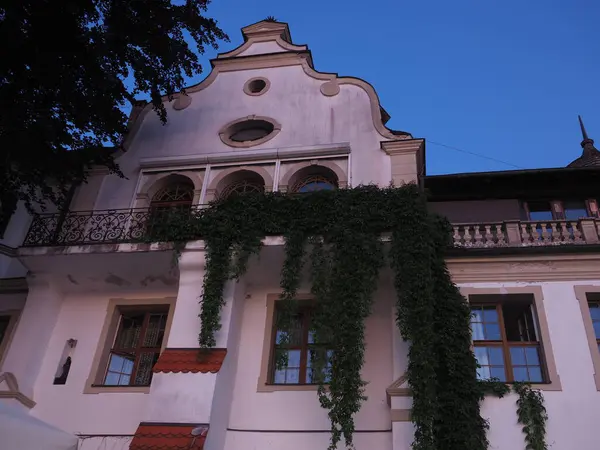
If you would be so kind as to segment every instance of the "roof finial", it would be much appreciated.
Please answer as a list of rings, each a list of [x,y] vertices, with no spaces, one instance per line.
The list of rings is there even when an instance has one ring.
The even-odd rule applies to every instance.
[[[579,122],[583,138],[583,141],[585,141],[589,140],[583,121],[580,115],[578,115]]]

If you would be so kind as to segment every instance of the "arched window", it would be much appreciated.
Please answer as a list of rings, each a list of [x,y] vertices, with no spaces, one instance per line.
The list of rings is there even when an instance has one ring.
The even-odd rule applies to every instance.
[[[224,180],[225,182],[223,188],[219,190],[218,197],[221,200],[236,195],[241,195],[249,193],[260,193],[265,191],[265,183],[262,177],[258,174],[252,171],[246,170],[242,170],[232,174]]]
[[[153,197],[151,203],[151,209],[156,210],[176,208],[190,208],[193,202],[194,192],[194,186],[190,183],[177,182],[168,185],[158,191]]]
[[[300,170],[293,178],[291,187],[290,192],[299,193],[305,193],[326,190],[333,190],[338,188],[338,182],[336,174],[328,168],[321,166],[313,166]]]

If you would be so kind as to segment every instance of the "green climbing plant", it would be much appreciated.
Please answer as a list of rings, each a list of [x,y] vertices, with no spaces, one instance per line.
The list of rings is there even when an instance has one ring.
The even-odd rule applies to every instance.
[[[175,241],[177,248],[189,240],[204,239],[206,247],[206,266],[201,303],[200,348],[216,346],[215,333],[219,330],[224,287],[227,280],[242,277],[252,255],[258,255],[265,236],[283,236],[285,256],[280,278],[282,308],[278,314],[279,346],[289,344],[291,323],[296,312],[296,297],[305,273],[309,276],[315,307],[311,333],[320,350],[310,354],[314,378],[319,384],[318,395],[321,406],[327,410],[331,425],[330,450],[334,449],[342,440],[347,447],[353,447],[354,418],[365,398],[365,381],[361,378],[365,349],[365,320],[370,314],[380,271],[387,261],[393,272],[396,292],[397,325],[409,348],[407,379],[413,395],[412,421],[415,425],[414,450],[485,450],[488,446],[487,436],[488,422],[480,415],[480,404],[486,393],[505,395],[509,388],[498,381],[480,382],[476,378],[477,363],[471,348],[470,309],[451,279],[445,263],[450,234],[448,222],[428,212],[425,197],[416,185],[407,185],[399,188],[368,186],[349,189],[288,195],[277,193],[251,194],[233,197],[200,211],[177,211],[155,227],[148,240]],[[546,450],[544,439],[546,415],[541,394],[524,385],[515,385],[519,395],[518,414],[529,449]],[[279,352],[276,363],[279,368],[287,365],[286,352]]]

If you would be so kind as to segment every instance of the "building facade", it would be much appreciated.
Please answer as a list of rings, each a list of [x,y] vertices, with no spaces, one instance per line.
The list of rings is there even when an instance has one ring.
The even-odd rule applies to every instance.
[[[448,217],[453,225],[453,248],[447,261],[452,278],[472,305],[473,348],[480,364],[479,377],[529,382],[543,391],[549,416],[547,440],[554,448],[597,449],[594,427],[600,412],[600,241],[598,231],[598,183],[600,155],[583,127],[583,154],[566,168],[431,176],[425,172],[425,140],[384,126],[389,117],[372,86],[363,80],[315,70],[308,46],[293,43],[287,24],[265,20],[242,29],[244,44],[214,59],[209,77],[168,102],[168,123],[163,126],[148,104],[138,104],[132,112],[126,152],[117,157],[124,179],[97,169],[73,194],[68,212],[49,212],[32,217],[20,206],[6,225],[0,247],[0,399],[4,413],[33,434],[55,433],[35,446],[18,447],[19,436],[4,448],[158,449],[201,448],[212,450],[326,448],[329,440],[328,412],[320,407],[306,364],[308,333],[306,323],[297,325],[303,344],[289,354],[288,370],[274,368],[275,324],[284,239],[267,238],[259,260],[253,260],[243,279],[228,282],[216,348],[206,357],[198,360],[199,304],[206,261],[203,241],[188,242],[174,268],[171,244],[141,242],[151,218],[173,208],[203,208],[213,200],[248,191],[309,192],[313,190],[416,182],[429,192],[430,209]],[[395,325],[393,281],[384,274],[380,279],[371,316],[366,320],[366,357],[363,371],[368,399],[356,417],[356,449],[409,450],[413,437],[410,393],[406,385],[407,348]],[[490,421],[490,448],[509,450],[525,448],[522,431],[516,420],[514,394],[501,399],[485,398],[482,414]],[[302,285],[300,299],[309,295],[310,286]]]

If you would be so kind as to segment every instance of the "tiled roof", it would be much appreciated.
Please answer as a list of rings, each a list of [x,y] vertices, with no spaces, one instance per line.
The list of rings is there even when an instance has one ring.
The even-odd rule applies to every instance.
[[[174,348],[166,348],[162,353],[153,368],[154,373],[162,372],[165,373],[177,373],[181,372],[186,373],[210,373],[217,373],[220,369],[227,352],[224,348],[203,349],[197,348],[188,349]]]
[[[195,437],[191,433],[198,426],[191,424],[163,424],[141,423],[138,428],[130,445],[130,450],[176,450],[180,449],[193,450],[202,450],[208,430],[208,424],[204,431]]]

